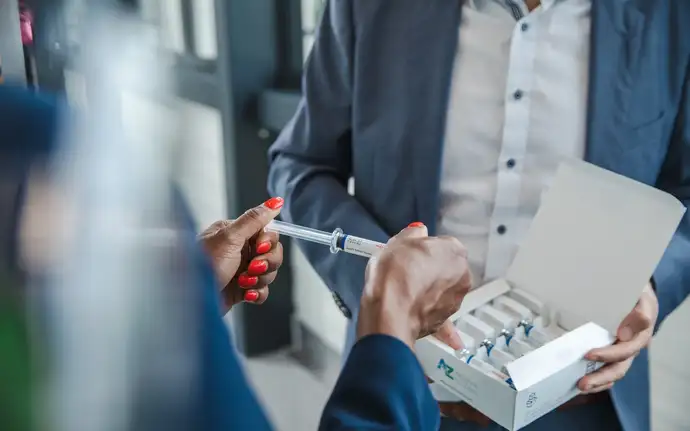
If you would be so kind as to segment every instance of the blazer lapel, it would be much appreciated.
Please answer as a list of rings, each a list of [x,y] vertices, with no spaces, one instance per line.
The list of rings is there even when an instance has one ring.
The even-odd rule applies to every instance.
[[[423,13],[409,18],[416,20],[418,30],[405,35],[400,43],[409,47],[408,54],[415,64],[414,76],[409,81],[411,98],[404,117],[412,123],[407,131],[410,138],[407,147],[410,153],[417,213],[417,219],[425,223],[433,234],[435,229],[438,207],[442,155],[447,106],[450,90],[453,64],[458,41],[461,8],[462,0],[434,0],[424,2]]]
[[[585,159],[593,163],[612,170],[616,170],[613,165],[618,158],[614,157],[621,147],[615,144],[617,119],[622,118],[628,110],[628,105],[639,67],[642,32],[645,22],[645,14],[635,6],[633,0],[593,0],[589,74],[587,135]]]

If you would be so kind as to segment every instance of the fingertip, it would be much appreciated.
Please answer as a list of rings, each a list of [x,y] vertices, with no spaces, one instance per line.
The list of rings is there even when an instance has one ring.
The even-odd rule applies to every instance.
[[[257,290],[251,289],[244,292],[243,298],[245,302],[254,303],[259,299],[259,293]]]
[[[267,208],[272,211],[275,211],[279,210],[283,207],[284,203],[284,199],[281,197],[273,197],[265,201],[263,205]]]
[[[458,334],[454,332],[453,332],[449,339],[451,347],[455,350],[461,350],[463,349],[463,345],[461,340]]]
[[[406,228],[401,231],[399,235],[416,237],[419,236],[425,236],[428,234],[427,228],[425,224],[421,222],[414,222],[409,224]]]
[[[591,361],[598,361],[599,358],[597,353],[595,352],[589,352],[585,355],[585,359]]]
[[[268,253],[271,249],[273,244],[269,241],[265,241],[258,244],[257,243],[256,249],[256,253],[260,255]]]
[[[267,272],[269,267],[269,263],[265,260],[261,259],[255,259],[250,262],[247,268],[247,273],[252,276],[256,276],[261,275]]]
[[[463,344],[461,338],[453,325],[450,321],[446,321],[439,329],[436,334],[439,339],[455,350],[460,350],[463,348]]]
[[[621,342],[626,342],[630,341],[633,338],[634,334],[632,329],[628,326],[623,326],[623,327],[619,329],[617,337]]]
[[[245,273],[238,275],[238,285],[242,288],[249,288],[255,286],[258,282],[258,276],[254,275],[250,275],[246,273]]]
[[[580,391],[585,392],[588,390],[589,390],[590,386],[586,377],[584,377],[578,381],[577,386]]]

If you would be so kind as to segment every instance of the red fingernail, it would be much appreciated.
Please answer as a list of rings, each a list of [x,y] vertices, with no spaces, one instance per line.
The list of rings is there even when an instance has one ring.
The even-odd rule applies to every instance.
[[[240,286],[245,288],[255,286],[258,282],[258,277],[256,276],[252,276],[245,274],[241,274],[238,278],[238,283]]]
[[[424,223],[420,222],[413,222],[408,225],[409,228],[414,228],[423,227],[425,226]]]
[[[270,241],[266,241],[261,243],[256,246],[256,253],[259,254],[264,254],[270,251],[272,246],[271,242]]]
[[[280,209],[283,205],[284,203],[284,199],[280,197],[273,197],[265,202],[264,205],[269,208],[269,209],[274,210]]]
[[[248,302],[254,302],[258,299],[259,295],[258,291],[253,290],[249,290],[244,293],[244,300]]]
[[[266,272],[268,268],[268,262],[264,260],[255,260],[251,262],[250,261],[247,272],[252,275],[258,275],[262,274]]]

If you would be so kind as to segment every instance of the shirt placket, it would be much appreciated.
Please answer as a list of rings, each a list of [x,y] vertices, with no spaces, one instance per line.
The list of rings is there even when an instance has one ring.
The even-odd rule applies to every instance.
[[[528,15],[524,3],[513,0],[506,0],[506,5],[517,21],[511,40],[506,85],[503,132],[497,170],[497,182],[494,208],[492,212],[484,278],[490,280],[504,275],[512,260],[517,241],[520,236],[519,214],[520,208],[521,182],[527,148],[530,119],[530,99],[533,82],[534,61],[536,53],[536,36],[538,11]]]

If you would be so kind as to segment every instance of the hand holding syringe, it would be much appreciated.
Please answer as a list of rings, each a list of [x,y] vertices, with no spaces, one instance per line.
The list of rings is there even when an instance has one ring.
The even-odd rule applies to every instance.
[[[346,234],[339,227],[331,233],[301,226],[285,222],[274,220],[266,226],[265,230],[276,232],[282,235],[320,244],[330,247],[331,253],[337,253],[342,250],[347,253],[365,257],[371,257],[386,246],[385,244],[378,242]]]

